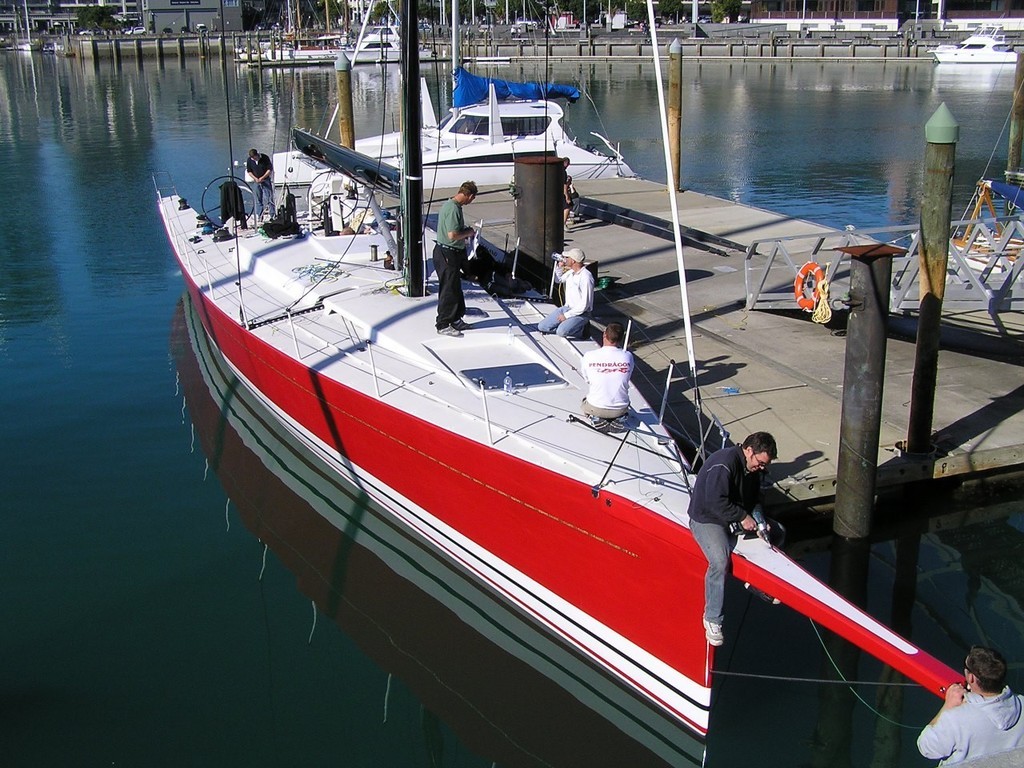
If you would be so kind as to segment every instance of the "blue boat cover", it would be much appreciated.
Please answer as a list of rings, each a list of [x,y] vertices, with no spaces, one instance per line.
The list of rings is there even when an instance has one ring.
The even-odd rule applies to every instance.
[[[992,191],[1008,201],[1017,208],[1024,208],[1024,188],[1016,184],[994,180],[989,182]]]
[[[519,83],[474,75],[459,66],[454,73],[455,85],[453,95],[453,104],[457,109],[488,101],[488,84],[493,83],[495,87],[496,97],[499,101],[516,100],[536,100],[554,98],[565,98],[572,104],[580,98],[580,91],[573,86],[550,83],[546,84],[537,82]]]

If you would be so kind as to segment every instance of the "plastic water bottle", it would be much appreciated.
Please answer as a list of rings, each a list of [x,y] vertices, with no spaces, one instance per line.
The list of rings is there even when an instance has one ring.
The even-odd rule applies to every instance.
[[[507,371],[504,377],[503,382],[503,390],[505,396],[511,396],[514,392],[514,385],[513,380],[509,372]]]
[[[513,330],[513,326],[510,322],[507,328],[507,332],[506,343],[509,345],[513,344],[514,336]]]

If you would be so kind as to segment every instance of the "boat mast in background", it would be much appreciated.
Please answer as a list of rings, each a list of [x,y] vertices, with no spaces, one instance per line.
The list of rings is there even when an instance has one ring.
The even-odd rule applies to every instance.
[[[401,66],[403,82],[402,115],[403,134],[402,139],[403,155],[402,182],[402,217],[401,246],[407,283],[407,295],[411,297],[425,296],[425,278],[422,211],[423,201],[422,149],[420,101],[420,66],[418,24],[418,9],[416,0],[402,0],[400,19],[402,46]]]

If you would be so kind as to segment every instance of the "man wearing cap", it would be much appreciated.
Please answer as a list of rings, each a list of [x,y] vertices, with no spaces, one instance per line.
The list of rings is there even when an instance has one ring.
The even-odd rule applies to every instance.
[[[555,333],[564,337],[585,338],[593,305],[594,279],[590,271],[584,268],[585,258],[584,252],[576,247],[566,250],[555,262],[555,279],[564,286],[564,304],[553,311],[538,324],[538,330],[543,333]]]

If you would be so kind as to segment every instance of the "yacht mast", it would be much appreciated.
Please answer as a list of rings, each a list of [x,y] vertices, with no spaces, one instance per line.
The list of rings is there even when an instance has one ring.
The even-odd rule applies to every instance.
[[[401,186],[402,228],[402,254],[407,282],[407,295],[413,298],[425,295],[425,279],[422,210],[423,206],[422,173],[422,117],[420,111],[420,66],[418,32],[419,21],[417,0],[401,0],[400,31],[402,46],[401,66],[403,83],[402,114],[402,154],[403,162]]]
[[[453,77],[455,71],[461,64],[460,37],[460,25],[459,0],[452,0],[451,20],[452,46],[452,51],[451,56]]]

